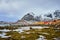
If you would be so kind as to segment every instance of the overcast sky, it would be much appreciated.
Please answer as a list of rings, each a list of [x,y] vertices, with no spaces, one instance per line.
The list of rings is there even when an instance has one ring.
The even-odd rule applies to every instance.
[[[31,12],[32,12],[36,15],[48,13],[50,12],[51,13],[55,11],[56,10],[60,10],[60,0],[0,0],[0,21],[4,21],[13,22],[17,21],[17,20],[22,18],[26,13]]]

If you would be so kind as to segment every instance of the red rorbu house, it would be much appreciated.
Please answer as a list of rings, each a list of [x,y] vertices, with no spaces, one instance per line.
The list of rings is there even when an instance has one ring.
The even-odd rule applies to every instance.
[[[50,23],[46,21],[46,22],[43,23],[46,25],[48,25]]]
[[[44,24],[47,25],[53,23],[50,21],[45,21]]]

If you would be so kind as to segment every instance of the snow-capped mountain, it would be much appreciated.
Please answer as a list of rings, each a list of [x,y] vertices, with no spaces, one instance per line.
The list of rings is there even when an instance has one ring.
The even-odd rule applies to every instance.
[[[60,19],[60,11],[58,10],[57,10],[53,13],[49,13],[38,16],[33,16],[36,14],[32,13],[34,12],[28,13],[21,19],[28,21],[32,21],[30,20],[35,21],[50,21],[56,19]]]
[[[60,19],[60,10],[56,10],[54,13],[54,18],[56,19]]]
[[[27,13],[27,14],[23,16],[21,20],[28,20],[26,21],[34,20],[34,14],[32,13]]]

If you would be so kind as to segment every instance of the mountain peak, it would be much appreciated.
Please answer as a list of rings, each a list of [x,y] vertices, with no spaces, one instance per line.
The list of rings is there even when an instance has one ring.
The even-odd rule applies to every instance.
[[[30,13],[26,13],[29,15],[36,15],[32,12],[28,12]]]

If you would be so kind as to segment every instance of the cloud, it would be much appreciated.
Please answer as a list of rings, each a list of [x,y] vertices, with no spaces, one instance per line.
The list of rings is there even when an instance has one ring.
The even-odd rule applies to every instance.
[[[0,7],[0,11],[1,11],[5,12],[3,11],[7,12],[2,14],[4,15],[5,14],[11,15],[17,14],[19,13],[15,13],[22,8],[22,6],[23,8],[25,4],[26,5],[23,1],[19,2],[21,1],[11,1],[13,0],[6,2],[6,0],[1,0]]]
[[[40,13],[44,14],[50,12],[52,12],[57,9],[60,9],[60,6],[59,1],[55,0],[0,0],[0,19],[3,19],[8,18],[9,20],[7,21],[11,20],[15,19],[13,20],[17,19],[15,20],[20,19],[28,12],[32,12],[36,14],[37,15],[42,14]]]

